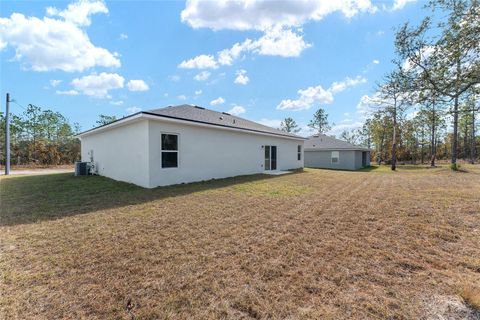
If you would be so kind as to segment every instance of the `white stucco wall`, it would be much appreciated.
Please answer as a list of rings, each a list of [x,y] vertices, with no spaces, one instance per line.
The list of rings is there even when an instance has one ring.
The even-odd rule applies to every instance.
[[[90,161],[88,153],[92,149],[99,174],[116,180],[129,182],[148,188],[213,179],[260,173],[264,173],[264,150],[261,146],[270,145],[277,145],[277,170],[285,170],[303,167],[303,140],[297,140],[254,133],[246,131],[233,131],[217,127],[180,123],[143,118],[128,124],[86,134],[81,137],[81,149],[82,161]],[[161,133],[178,134],[178,168],[161,168]],[[297,150],[298,145],[302,146],[301,160],[297,160]]]
[[[278,137],[257,134],[246,131],[241,132],[231,131],[213,127],[201,127],[194,125],[176,124],[153,120],[149,120],[149,147],[150,187],[161,186],[220,178],[260,173],[264,173],[264,145],[277,145],[277,170],[285,170],[303,167],[303,140],[295,140]],[[161,168],[161,133],[169,133],[178,134],[179,162],[178,168]],[[297,160],[297,145],[302,145],[302,156],[300,161]]]
[[[149,175],[148,140],[148,120],[140,120],[142,121],[127,124],[122,126],[84,136],[81,137],[81,155],[82,161],[91,161],[88,152],[93,149],[94,154],[94,160],[98,168],[99,174],[113,179],[133,183],[145,187],[149,187],[150,183]]]

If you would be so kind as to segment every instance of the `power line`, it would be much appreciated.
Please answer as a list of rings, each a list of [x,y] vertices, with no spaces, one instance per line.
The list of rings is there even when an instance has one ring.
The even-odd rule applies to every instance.
[[[12,102],[16,104],[16,105],[20,107],[26,111],[28,110],[23,106],[18,103],[15,99],[13,99],[9,102]]]

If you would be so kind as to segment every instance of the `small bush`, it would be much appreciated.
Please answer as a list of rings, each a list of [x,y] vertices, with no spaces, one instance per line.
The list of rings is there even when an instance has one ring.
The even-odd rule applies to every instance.
[[[458,171],[460,169],[461,165],[456,163],[452,163],[451,165],[450,163],[450,169],[454,171]]]

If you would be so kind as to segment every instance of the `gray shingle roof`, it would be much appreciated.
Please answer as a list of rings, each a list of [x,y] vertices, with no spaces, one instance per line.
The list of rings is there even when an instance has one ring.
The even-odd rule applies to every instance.
[[[172,106],[164,108],[149,110],[141,113],[164,117],[189,121],[208,124],[216,126],[228,127],[257,132],[267,133],[277,135],[304,139],[302,137],[276,129],[226,113],[219,112],[195,106],[185,104],[185,105]]]
[[[359,146],[354,145],[345,141],[334,138],[323,134],[319,134],[308,138],[304,144],[304,151],[327,150],[359,150],[368,151],[370,149]]]

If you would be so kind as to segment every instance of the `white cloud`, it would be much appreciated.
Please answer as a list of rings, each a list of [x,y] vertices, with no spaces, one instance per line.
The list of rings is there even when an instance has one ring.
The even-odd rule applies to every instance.
[[[180,68],[189,69],[204,69],[211,68],[215,69],[219,67],[215,59],[212,55],[201,55],[194,58],[181,62],[178,67]]]
[[[142,80],[131,80],[127,82],[127,87],[129,91],[147,91],[149,90],[149,86]]]
[[[225,99],[221,98],[223,97],[218,97],[218,98],[211,101],[210,104],[210,105],[214,106],[222,104],[225,102]]]
[[[376,59],[371,62],[374,64],[379,64],[380,62],[380,61]]]
[[[211,73],[207,71],[203,71],[198,74],[194,76],[194,79],[198,81],[204,81],[208,79],[210,77]]]
[[[363,84],[367,82],[367,79],[363,77],[359,76],[356,76],[358,77],[351,79],[353,78],[348,77],[346,78],[342,81],[338,82],[334,82],[331,86],[329,90],[333,93],[337,93],[345,90],[346,88],[358,85],[359,84]]]
[[[108,97],[109,90],[118,89],[124,87],[124,78],[116,73],[107,73],[103,72],[99,74],[94,74],[74,79],[71,83],[74,89],[88,96],[99,98],[104,98]]]
[[[356,107],[357,112],[361,117],[362,119],[366,119],[371,112],[378,108],[378,94],[375,94],[371,97],[367,95],[364,95],[361,97],[359,102]]]
[[[304,41],[301,26],[310,21],[319,21],[331,14],[340,13],[348,19],[362,13],[376,13],[379,8],[370,0],[319,0],[313,1],[287,0],[279,1],[257,0],[218,1],[204,0],[188,0],[181,14],[181,20],[193,28],[208,28],[214,30],[255,30],[263,32],[263,36],[255,40],[247,39],[242,42],[236,43],[230,48],[217,52],[216,57],[212,55],[201,55],[189,60],[183,61],[179,66],[183,68],[217,68],[221,65],[230,65],[243,54],[249,52],[255,54],[288,57],[298,57],[306,49],[313,45]],[[395,0],[393,6],[394,10],[402,8],[406,3],[416,0]],[[382,8],[389,10],[384,4]]]
[[[229,49],[225,49],[217,53],[218,59],[218,63],[221,65],[230,65],[232,64],[234,60],[238,59],[242,53],[242,52],[247,51],[250,46],[251,46],[252,40],[248,39],[241,43],[236,43]]]
[[[311,47],[312,45],[304,41],[303,35],[293,31],[291,29],[287,29],[276,27],[266,31],[265,35],[252,43],[253,51],[261,55],[265,55],[287,57],[296,57],[300,56],[301,52],[306,49]]]
[[[61,95],[78,95],[79,93],[78,91],[74,90],[68,90],[64,91],[60,90],[58,90],[57,89],[56,94]]]
[[[233,115],[237,116],[246,112],[246,109],[242,106],[241,106],[236,105],[227,112]]]
[[[202,94],[202,90],[196,90],[195,93],[195,95],[201,95]]]
[[[334,100],[334,94],[339,93],[349,87],[364,83],[367,81],[365,78],[358,76],[355,78],[346,77],[342,82],[333,82],[329,89],[325,89],[320,85],[298,90],[299,98],[295,100],[287,99],[281,101],[277,108],[279,110],[288,110],[297,111],[310,109],[315,104],[331,104]]]
[[[378,36],[382,36],[386,33],[385,32],[384,30],[380,30],[376,32],[376,35]]]
[[[63,81],[61,80],[50,80],[50,84],[52,87],[56,87]]]
[[[256,40],[247,39],[241,43],[236,43],[229,49],[225,49],[217,52],[216,57],[213,55],[201,55],[185,61],[181,62],[179,68],[198,69],[208,69],[206,68],[216,69],[222,65],[232,65],[234,61],[241,57],[244,53],[252,53],[262,55],[289,57],[299,57],[302,51],[312,46],[311,44],[305,42],[300,29],[296,30],[288,29],[281,27],[275,27],[265,31],[263,36]]]
[[[102,1],[79,1],[69,5],[66,10],[60,11],[55,8],[48,8],[47,13],[58,18],[44,17],[40,19],[36,17],[27,17],[19,13],[14,13],[8,18],[0,18],[0,50],[7,46],[14,48],[15,52],[14,60],[19,61],[24,69],[30,69],[34,71],[46,71],[59,70],[68,72],[81,71],[97,66],[106,67],[120,67],[121,64],[117,53],[112,53],[106,49],[94,46],[83,28],[91,24],[90,15],[97,13],[105,13],[109,12]]]
[[[121,33],[119,37],[121,41],[122,40],[127,40],[128,39],[128,35],[127,34]]]
[[[309,87],[306,89],[301,89],[297,91],[300,96],[297,100],[286,99],[281,101],[277,108],[279,110],[290,110],[297,111],[310,109],[314,103],[323,104],[329,104],[333,102],[333,95],[331,91],[326,90],[320,85],[314,87]]]
[[[108,10],[103,1],[99,1],[79,0],[79,1],[72,3],[68,5],[67,9],[61,11],[54,7],[47,7],[47,14],[50,16],[58,16],[64,18],[65,21],[81,26],[88,26],[91,24],[90,15],[98,13],[108,13]]]
[[[113,105],[118,106],[123,105],[124,102],[121,100],[117,101],[110,101],[110,104]]]
[[[179,95],[178,94],[177,99],[181,100],[185,100],[188,98],[184,95]]]
[[[350,18],[361,12],[374,12],[378,9],[372,4],[370,0],[328,0],[306,1],[291,0],[275,1],[249,0],[229,1],[190,0],[186,2],[186,7],[181,13],[182,22],[189,24],[192,28],[208,28],[216,30],[226,29],[243,30],[264,30],[274,26],[298,26],[310,20],[317,21],[334,12],[340,12],[346,17]]]
[[[363,122],[358,121],[354,122],[348,121],[340,124],[335,125],[326,133],[329,135],[333,135],[338,136],[344,131],[348,131],[361,128],[363,126]]]
[[[133,114],[141,111],[142,109],[139,107],[134,106],[134,107],[125,108],[127,109],[125,110],[129,113],[127,114]]]
[[[283,120],[275,119],[269,119],[263,118],[257,121],[257,122],[266,126],[274,128],[279,128],[282,121]]]
[[[241,69],[236,72],[236,77],[234,81],[235,85],[236,84],[246,85],[249,81],[249,77],[246,74],[246,70]]]
[[[394,0],[394,4],[393,5],[392,10],[398,10],[402,9],[409,3],[415,2],[418,0]]]

